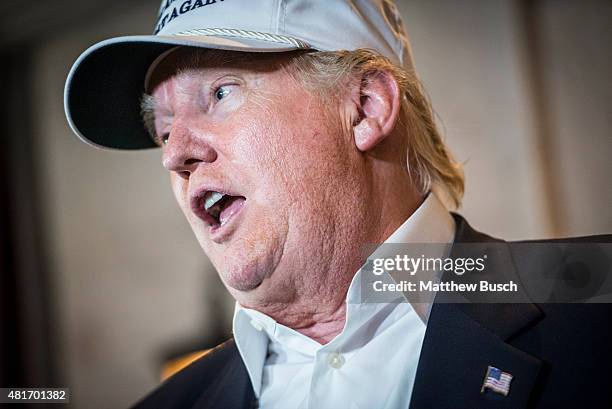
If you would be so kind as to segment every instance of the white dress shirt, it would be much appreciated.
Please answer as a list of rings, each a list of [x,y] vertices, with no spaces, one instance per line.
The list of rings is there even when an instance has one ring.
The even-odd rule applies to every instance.
[[[245,308],[236,303],[233,324],[233,332],[237,347],[246,367],[261,408],[268,409],[280,408],[284,409],[301,408],[323,409],[352,408],[408,408],[410,401],[426,325],[408,302],[392,303],[360,303],[360,269],[354,276],[347,293],[346,323],[341,333],[324,345],[290,328],[278,323],[272,318],[255,310]],[[456,224],[449,212],[434,194],[430,194],[418,208],[384,243],[452,243]]]

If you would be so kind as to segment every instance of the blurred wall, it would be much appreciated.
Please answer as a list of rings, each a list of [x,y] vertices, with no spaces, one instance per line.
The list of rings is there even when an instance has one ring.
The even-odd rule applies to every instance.
[[[608,1],[573,1],[438,0],[434,1],[403,1],[399,3],[411,38],[417,69],[431,97],[449,144],[458,159],[465,164],[467,187],[462,213],[478,228],[507,239],[533,238],[603,233],[612,230],[612,184],[609,179],[612,174],[612,111],[610,100],[612,89],[612,54],[608,46],[612,40],[612,3]]]
[[[540,39],[538,50],[542,63],[540,70],[541,89],[550,142],[546,154],[551,163],[551,170],[547,182],[555,185],[554,208],[559,217],[558,231],[564,235],[570,235],[611,232],[612,228],[612,53],[612,1],[560,1],[548,0],[536,3],[535,10],[539,15],[538,24]]]
[[[67,72],[79,53],[94,42],[111,36],[151,32],[157,1],[149,5],[123,6],[120,13],[106,14],[57,29],[54,36],[39,39],[34,53],[35,127],[43,190],[46,236],[58,313],[59,363],[65,383],[73,390],[73,408],[120,408],[128,406],[156,385],[160,361],[175,346],[189,339],[204,339],[217,322],[228,323],[232,302],[219,287],[219,282],[175,204],[157,151],[132,153],[99,151],[77,142],[65,123],[61,94]],[[612,231],[610,176],[612,172],[610,123],[611,67],[609,22],[612,15],[609,2],[533,1],[531,6],[519,1],[400,1],[412,43],[417,69],[430,94],[447,139],[457,158],[466,164],[467,190],[462,213],[479,229],[506,238],[528,238]]]
[[[429,93],[443,132],[457,159],[464,164],[467,184],[464,205],[461,211],[474,226],[494,235],[510,238],[541,237],[551,235],[552,221],[546,212],[546,197],[542,194],[544,179],[539,161],[528,79],[516,3],[507,1],[443,1],[402,2],[401,7],[411,40],[417,70]]]

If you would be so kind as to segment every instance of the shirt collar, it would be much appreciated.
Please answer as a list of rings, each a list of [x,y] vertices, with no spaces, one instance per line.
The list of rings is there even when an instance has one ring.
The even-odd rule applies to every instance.
[[[279,329],[280,325],[272,318],[256,310],[244,308],[236,301],[233,322],[233,332],[237,347],[249,374],[256,397],[260,395],[262,380],[262,370],[266,359],[268,342]],[[444,205],[434,193],[430,193],[416,211],[393,233],[386,239],[385,244],[396,243],[452,243],[455,231],[455,224],[454,220]],[[361,269],[356,272],[347,291],[347,304],[357,305],[361,302],[360,283]],[[352,314],[348,307],[345,328],[358,327],[359,323],[354,321],[367,319],[367,315],[361,314]],[[319,344],[315,341],[305,343],[303,339],[299,344],[309,350],[315,350]],[[282,330],[284,334],[294,331],[283,326]],[[388,274],[382,277],[386,280],[393,280]],[[371,303],[370,308],[377,309],[381,307]],[[296,337],[303,338],[302,334],[296,333]]]
[[[452,243],[455,231],[455,223],[453,218],[445,206],[435,193],[429,193],[423,202],[417,209],[385,242],[385,244],[392,243]]]

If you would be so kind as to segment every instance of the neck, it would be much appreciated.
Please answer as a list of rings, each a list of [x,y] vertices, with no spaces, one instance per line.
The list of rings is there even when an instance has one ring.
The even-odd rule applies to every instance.
[[[262,311],[273,318],[281,324],[293,329],[301,334],[305,335],[323,345],[328,343],[342,331],[344,327],[346,319],[346,304],[344,299],[335,305],[331,304],[319,307],[316,311],[305,312],[304,310],[296,311],[301,308],[296,305],[289,307],[289,312],[286,307],[283,311]]]
[[[303,296],[289,304],[280,304],[257,309],[272,317],[278,322],[297,331],[322,344],[327,344],[332,340],[343,330],[346,320],[346,298],[349,287],[356,272],[365,262],[361,254],[350,257],[339,257],[340,262],[335,263],[327,270],[338,272],[334,274],[327,274],[324,285],[309,286]],[[419,195],[403,197],[403,208],[397,207],[380,216],[379,229],[375,235],[371,235],[358,246],[357,246],[360,253],[363,245],[370,243],[382,243],[413,214],[423,201],[423,197]],[[423,320],[425,316],[425,309],[421,308],[420,315]],[[414,196],[414,200],[406,199]]]
[[[382,243],[419,207],[423,200],[423,196],[417,192],[411,183],[379,183],[370,191],[369,200],[365,207],[368,211],[361,212],[358,217],[346,219],[346,223],[352,224],[343,236],[333,241],[334,253],[325,264],[318,267],[312,275],[304,276],[300,282],[292,281],[275,289],[275,294],[292,294],[281,300],[272,303],[241,303],[246,307],[255,309],[271,317],[281,324],[291,328],[322,344],[328,343],[343,330],[346,320],[346,296],[351,282],[356,272],[364,263],[363,246],[374,243]],[[326,272],[317,276],[316,271]]]

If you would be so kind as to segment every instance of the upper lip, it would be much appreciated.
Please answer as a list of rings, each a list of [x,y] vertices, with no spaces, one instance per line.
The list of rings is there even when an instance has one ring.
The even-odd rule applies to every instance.
[[[203,205],[202,200],[208,192],[216,192],[220,193],[224,195],[236,196],[240,196],[240,195],[227,189],[223,187],[214,186],[210,185],[200,185],[189,194],[191,208],[194,214],[206,222],[210,225],[215,225],[219,222],[205,210]]]

